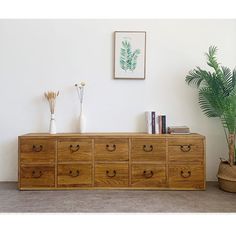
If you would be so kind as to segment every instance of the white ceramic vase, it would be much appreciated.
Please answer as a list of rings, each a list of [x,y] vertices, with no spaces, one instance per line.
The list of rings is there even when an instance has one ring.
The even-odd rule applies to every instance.
[[[79,120],[79,133],[84,133],[86,129],[86,119],[83,113],[83,104],[81,103],[80,111]]]
[[[55,114],[51,114],[50,124],[49,129],[49,133],[52,134],[56,134],[56,125],[55,118]]]
[[[82,112],[79,117],[79,133],[84,133],[85,132],[86,124],[86,123],[85,117]]]

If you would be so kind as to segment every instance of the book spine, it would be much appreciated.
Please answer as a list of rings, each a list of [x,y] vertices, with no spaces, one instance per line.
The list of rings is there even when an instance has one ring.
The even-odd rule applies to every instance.
[[[158,117],[158,124],[159,130],[159,134],[162,134],[162,119],[160,114]]]
[[[154,111],[151,112],[152,120],[152,134],[155,134],[156,130],[155,120],[157,119],[155,117],[156,115]]]
[[[166,116],[164,115],[161,116],[162,124],[162,133],[165,134],[166,134]]]
[[[152,134],[152,125],[151,112],[147,111],[146,113],[145,111],[146,123],[146,129],[148,134]]]
[[[156,134],[159,134],[160,131],[159,126],[159,117],[156,113],[156,121],[155,119],[156,123]]]

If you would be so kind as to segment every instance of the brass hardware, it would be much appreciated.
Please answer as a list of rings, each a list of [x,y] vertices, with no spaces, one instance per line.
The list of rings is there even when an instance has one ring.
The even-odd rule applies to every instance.
[[[180,147],[181,151],[185,152],[189,152],[191,149],[191,145],[180,145]]]
[[[113,174],[110,175],[108,170],[107,169],[106,174],[107,176],[111,178],[116,176],[116,172],[117,171],[113,170]]]
[[[32,172],[32,178],[40,178],[42,175],[42,171],[37,171],[39,172],[33,171]]]
[[[191,175],[191,171],[187,171],[187,173],[185,170],[185,173],[182,169],[181,172],[182,173],[180,173],[183,178],[189,178]]]
[[[41,145],[33,145],[32,148],[33,151],[36,152],[41,152],[43,148],[43,146]]]
[[[77,169],[74,173],[71,169],[69,172],[69,176],[74,177],[78,177],[80,175],[80,171],[78,170]]]
[[[143,171],[143,176],[146,178],[150,178],[154,175],[153,171],[145,171],[147,170]]]
[[[80,148],[80,145],[79,144],[75,146],[71,145],[69,147],[71,153],[77,152]]]
[[[107,144],[106,146],[106,150],[112,152],[116,150],[116,145],[115,144],[111,145],[111,148],[110,145]]]
[[[143,145],[143,150],[146,152],[152,152],[153,150],[153,145],[149,145],[149,148],[148,146],[147,148],[148,145]]]

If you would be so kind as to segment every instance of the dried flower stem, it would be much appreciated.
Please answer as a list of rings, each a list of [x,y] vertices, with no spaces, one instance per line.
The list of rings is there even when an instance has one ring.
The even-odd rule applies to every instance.
[[[82,105],[84,97],[84,92],[85,82],[80,82],[79,86],[78,84],[75,84],[76,89],[78,96],[79,100],[81,104]]]

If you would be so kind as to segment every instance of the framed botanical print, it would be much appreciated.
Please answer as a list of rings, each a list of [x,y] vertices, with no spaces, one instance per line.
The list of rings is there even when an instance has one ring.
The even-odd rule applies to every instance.
[[[114,55],[114,79],[145,79],[146,67],[146,31],[114,31],[114,41],[115,39],[114,46],[115,50]]]

